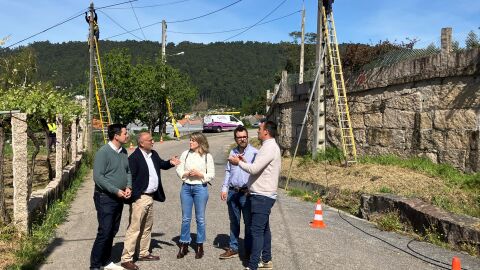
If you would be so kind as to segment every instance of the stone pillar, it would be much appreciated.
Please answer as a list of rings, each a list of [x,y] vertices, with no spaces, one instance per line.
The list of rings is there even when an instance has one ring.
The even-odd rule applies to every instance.
[[[85,139],[86,125],[86,104],[87,106],[86,100],[82,100],[82,108],[85,110],[80,118],[79,125],[79,138],[77,142],[77,146],[78,152],[84,152]]]
[[[452,28],[450,27],[446,28],[442,28],[441,31],[441,53],[447,54],[451,52],[452,52]]]
[[[13,159],[12,163],[13,171],[13,183],[14,193],[13,197],[14,213],[14,226],[21,232],[28,233],[29,220],[28,205],[28,166],[27,143],[28,139],[27,134],[27,114],[23,113],[19,113],[17,114],[13,114],[11,122],[12,128],[12,139]]]
[[[64,145],[63,140],[63,118],[61,114],[60,114],[56,116],[57,133],[56,131],[56,152],[55,173],[55,180],[60,181],[62,176],[63,170],[63,149]]]
[[[268,113],[270,106],[271,102],[272,102],[271,98],[272,96],[270,90],[268,90],[270,89],[266,90],[266,111],[264,112]]]
[[[71,128],[71,141],[70,145],[71,155],[71,164],[75,164],[75,162],[77,154],[77,120],[76,118],[72,121]]]

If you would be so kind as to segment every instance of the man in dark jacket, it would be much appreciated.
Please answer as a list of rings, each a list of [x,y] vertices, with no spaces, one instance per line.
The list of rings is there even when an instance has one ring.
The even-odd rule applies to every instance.
[[[139,267],[133,263],[133,258],[137,241],[140,239],[139,257],[138,261],[152,261],[159,260],[159,257],[152,255],[149,251],[153,221],[153,200],[162,202],[166,200],[161,180],[160,169],[167,170],[179,164],[180,162],[177,157],[173,157],[169,160],[165,161],[161,159],[156,151],[152,150],[154,143],[151,134],[147,132],[142,132],[137,137],[138,146],[134,152],[129,156],[129,165],[132,176],[132,189],[130,215],[130,223],[126,232],[123,251],[121,259],[121,266],[130,270],[135,270]]]

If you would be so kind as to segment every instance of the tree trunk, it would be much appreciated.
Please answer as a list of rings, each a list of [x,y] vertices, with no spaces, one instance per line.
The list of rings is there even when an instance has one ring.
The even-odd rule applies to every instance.
[[[53,180],[54,178],[54,171],[52,166],[51,163],[50,154],[51,156],[51,150],[49,146],[49,140],[50,140],[49,136],[49,132],[48,125],[46,121],[47,120],[41,119],[43,120],[40,120],[42,126],[45,133],[45,146],[47,150],[46,165],[47,163],[48,173],[48,177],[49,181]]]
[[[2,119],[0,119],[0,224],[9,224],[11,221],[10,217],[7,212],[6,205],[5,191],[4,174],[3,176],[4,154],[5,134],[4,125],[7,123]]]
[[[27,196],[27,202],[30,198],[32,190],[32,186],[34,177],[35,163],[36,156],[38,155],[40,148],[40,143],[37,138],[36,138],[34,133],[31,129],[27,127],[27,135],[32,141],[35,147],[35,149],[33,153],[32,154],[31,161],[31,165],[28,173],[27,188],[28,191]]]

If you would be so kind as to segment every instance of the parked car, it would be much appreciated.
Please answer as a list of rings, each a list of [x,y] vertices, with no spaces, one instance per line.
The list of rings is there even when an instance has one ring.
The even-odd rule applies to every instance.
[[[203,120],[203,132],[220,132],[228,130],[234,130],[236,127],[244,125],[242,121],[231,115],[206,115]]]

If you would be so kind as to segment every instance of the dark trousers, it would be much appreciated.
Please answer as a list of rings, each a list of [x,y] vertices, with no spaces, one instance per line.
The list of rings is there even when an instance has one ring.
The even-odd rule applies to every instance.
[[[94,194],[94,202],[97,213],[98,227],[97,235],[92,248],[90,263],[90,268],[99,268],[102,266],[108,265],[111,261],[111,255],[113,240],[119,229],[123,207],[123,201],[112,194],[112,195],[95,191]]]
[[[263,261],[269,261],[272,259],[271,248],[271,233],[269,223],[269,217],[273,206],[275,202],[275,199],[259,195],[252,195],[248,197],[250,202],[251,212],[251,227],[250,229],[252,237],[252,251],[249,262],[249,269],[256,270],[260,261],[260,256]]]
[[[251,214],[250,205],[247,199],[247,195],[241,191],[229,190],[228,193],[227,203],[230,223],[230,238],[229,247],[237,253],[239,249],[238,238],[239,240],[240,230],[241,217],[243,213],[244,222],[245,226],[244,249],[246,254],[251,254],[251,237],[250,228],[249,224],[251,224]]]

